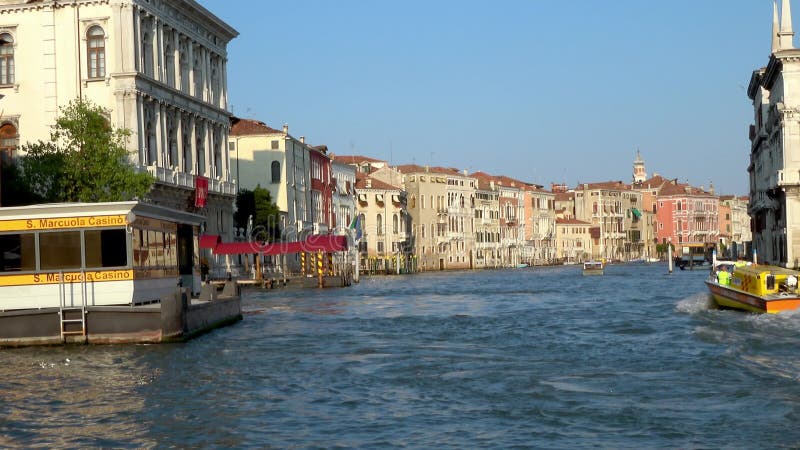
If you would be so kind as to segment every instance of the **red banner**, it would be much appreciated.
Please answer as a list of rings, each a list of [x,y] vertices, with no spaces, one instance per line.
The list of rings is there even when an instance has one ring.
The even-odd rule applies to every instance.
[[[206,207],[208,194],[208,178],[200,176],[195,176],[195,207],[200,208]]]

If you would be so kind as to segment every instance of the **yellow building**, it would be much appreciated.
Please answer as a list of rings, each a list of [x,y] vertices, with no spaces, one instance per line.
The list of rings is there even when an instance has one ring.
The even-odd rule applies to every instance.
[[[357,212],[360,216],[361,236],[359,244],[360,266],[362,271],[376,273],[395,273],[408,272],[413,266],[409,228],[411,224],[410,217],[406,209],[407,199],[403,186],[383,181],[377,177],[356,172],[356,202]],[[398,172],[396,176],[384,174],[387,178],[400,179]],[[380,171],[396,171],[387,168]]]
[[[555,223],[556,233],[556,259],[566,264],[579,263],[589,259],[592,254],[592,241],[590,231],[592,225],[588,222],[572,219],[556,219]]]
[[[467,269],[474,267],[475,228],[474,227],[476,179],[455,169],[438,167],[424,167],[416,165],[404,165],[396,167],[404,176],[404,184],[408,197],[408,209],[412,224],[412,239],[417,257],[419,270]]]

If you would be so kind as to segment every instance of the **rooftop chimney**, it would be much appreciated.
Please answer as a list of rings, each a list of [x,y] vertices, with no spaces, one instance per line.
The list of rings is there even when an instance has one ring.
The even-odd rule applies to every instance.
[[[305,138],[304,136],[300,136],[299,140],[300,140],[301,143],[305,143]]]
[[[288,135],[288,129],[289,131],[288,124],[284,124],[283,127],[283,133],[286,135]]]
[[[367,178],[366,180],[365,178],[365,185],[367,189],[371,188],[371,179]]]

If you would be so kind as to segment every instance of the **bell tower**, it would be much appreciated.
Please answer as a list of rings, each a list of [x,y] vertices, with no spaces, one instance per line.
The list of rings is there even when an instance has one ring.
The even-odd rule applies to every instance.
[[[639,183],[643,182],[647,179],[647,175],[645,167],[645,162],[641,158],[639,150],[637,150],[636,158],[633,164],[633,183]]]

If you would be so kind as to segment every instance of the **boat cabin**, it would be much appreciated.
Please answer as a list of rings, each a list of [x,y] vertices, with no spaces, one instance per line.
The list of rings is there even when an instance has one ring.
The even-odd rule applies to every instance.
[[[604,275],[604,264],[602,260],[600,261],[591,260],[583,262],[583,275]]]
[[[583,266],[584,270],[601,270],[603,269],[603,265],[602,261],[584,261]]]
[[[765,296],[778,294],[782,292],[795,291],[797,284],[797,271],[775,266],[762,265],[764,266],[747,266],[735,267],[730,282],[730,286],[758,296]],[[795,277],[792,281],[790,277]]]
[[[135,305],[159,302],[162,296],[175,292],[178,285],[190,288],[193,294],[200,291],[198,239],[203,216],[138,202],[115,202],[36,205],[0,208],[0,311],[82,305],[86,306]]]

